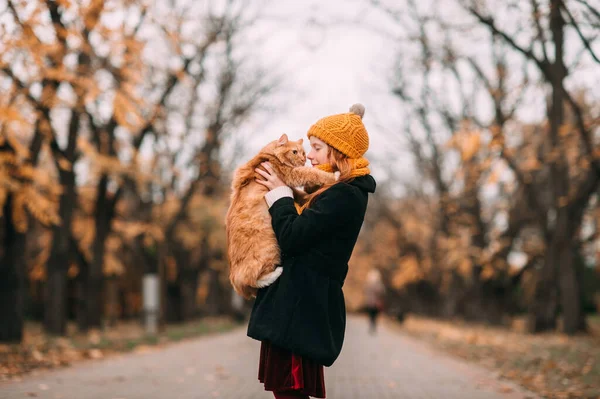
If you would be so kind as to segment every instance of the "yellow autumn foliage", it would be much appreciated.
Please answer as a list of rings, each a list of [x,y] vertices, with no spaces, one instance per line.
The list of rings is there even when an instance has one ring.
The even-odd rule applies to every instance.
[[[420,265],[415,257],[411,255],[412,256],[405,256],[399,259],[397,265],[393,271],[391,285],[396,289],[400,289],[409,284],[417,282],[425,277]]]
[[[93,175],[99,176],[103,174],[111,175],[116,178],[122,177],[126,177],[133,180],[140,185],[146,183],[156,181],[155,177],[140,170],[137,164],[127,164],[121,161],[116,157],[106,155],[99,152],[97,150],[87,139],[80,137],[77,142],[78,149],[82,151],[91,162],[93,169],[89,172]]]
[[[162,241],[164,238],[164,233],[162,227],[153,223],[147,223],[135,221],[127,221],[120,219],[114,221],[112,226],[114,231],[120,235],[126,240],[132,240],[142,235],[148,235],[158,242]]]
[[[34,218],[43,224],[47,226],[56,224],[60,224],[61,220],[58,214],[58,205],[57,201],[48,198],[42,195],[29,184],[24,186],[21,191],[24,204]]]
[[[470,128],[469,124],[463,122],[463,128],[459,131],[454,133],[446,144],[446,147],[455,149],[460,153],[462,161],[465,162],[469,161],[481,150],[481,132]]]
[[[4,206],[8,196],[8,190],[5,188],[0,186],[0,217],[2,217],[3,216]]]
[[[132,99],[135,98],[129,93],[125,93],[119,89],[115,95],[113,102],[113,108],[114,116],[120,126],[122,126],[133,132],[141,128],[142,125],[145,121],[136,105],[137,101]]]

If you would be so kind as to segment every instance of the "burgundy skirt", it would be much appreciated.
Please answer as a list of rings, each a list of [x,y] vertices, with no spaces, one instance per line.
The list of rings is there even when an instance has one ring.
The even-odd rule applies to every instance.
[[[287,350],[276,346],[266,341],[262,341],[260,354],[258,378],[260,382],[264,384],[265,390],[270,391],[279,392],[293,390],[298,391],[306,395],[321,398],[325,398],[325,386],[323,365],[320,365],[313,361],[295,354]]]

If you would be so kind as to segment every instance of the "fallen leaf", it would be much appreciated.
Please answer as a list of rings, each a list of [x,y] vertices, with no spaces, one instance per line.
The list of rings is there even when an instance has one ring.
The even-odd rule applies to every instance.
[[[101,335],[99,331],[97,330],[91,330],[88,335],[88,338],[89,342],[95,345],[99,344],[101,340]]]
[[[34,360],[35,360],[39,362],[44,360],[44,356],[41,352],[36,349],[32,350],[31,354]]]
[[[140,346],[136,346],[134,350],[135,353],[147,353],[152,351],[152,347],[151,347],[147,345],[138,345]]]
[[[97,349],[90,349],[88,352],[88,356],[92,359],[98,359],[103,358],[103,354],[101,350]]]

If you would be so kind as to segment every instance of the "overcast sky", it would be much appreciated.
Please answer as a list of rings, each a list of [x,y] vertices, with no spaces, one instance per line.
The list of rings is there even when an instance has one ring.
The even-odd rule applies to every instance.
[[[306,138],[306,130],[320,118],[328,115],[346,112],[353,103],[362,103],[366,108],[364,122],[370,134],[371,145],[367,157],[375,158],[386,151],[384,134],[377,126],[380,120],[387,117],[393,119],[394,110],[389,107],[393,105],[389,84],[396,52],[392,35],[385,37],[383,33],[393,34],[394,26],[388,23],[385,32],[376,24],[371,24],[370,20],[377,17],[376,13],[362,1],[326,1],[311,0],[302,2],[286,1],[272,2],[253,34],[261,40],[250,42],[255,47],[256,55],[285,75],[282,87],[270,102],[281,107],[280,112],[259,115],[243,127],[245,137],[250,137],[245,159],[240,159],[239,164],[250,157],[269,141],[276,139],[283,133],[287,133],[291,139]],[[385,18],[380,18],[381,25],[385,23]]]
[[[408,59],[410,55],[400,39],[410,27],[410,22],[393,22],[389,16],[371,6],[367,0],[311,0],[303,1],[282,0],[268,2],[260,22],[248,38],[251,51],[266,65],[285,72],[284,86],[272,99],[272,103],[281,107],[278,112],[258,115],[241,129],[241,135],[248,138],[245,157],[236,160],[237,165],[248,159],[266,143],[286,133],[293,139],[304,137],[308,128],[321,117],[346,111],[353,103],[360,102],[367,108],[364,122],[370,134],[371,146],[366,156],[372,160],[372,172],[376,178],[385,176],[384,165],[395,159],[395,169],[400,170],[407,180],[412,178],[410,156],[401,139],[391,139],[390,134],[399,138],[403,121],[400,103],[391,93],[395,62],[399,57]],[[545,104],[543,88],[528,93],[518,117],[533,123],[545,117]],[[529,47],[527,27],[523,28],[511,12],[523,12],[507,10],[506,5],[487,2],[496,8],[491,11],[504,29],[524,31],[522,45]],[[569,77],[566,84],[597,88],[600,83],[600,68],[593,61]],[[487,48],[488,41],[485,27],[467,43],[454,43],[460,50],[479,57]],[[459,10],[451,9],[453,2],[440,1],[436,10],[447,19],[457,23],[461,18]],[[522,63],[522,57],[512,50],[508,55],[510,68],[516,72]],[[567,34],[567,43],[578,43],[566,46],[567,57],[581,48],[578,39]],[[433,0],[420,0],[416,5],[424,12],[431,12]],[[478,108],[483,111],[490,108],[483,101]],[[478,37],[485,44],[481,47],[474,45]]]

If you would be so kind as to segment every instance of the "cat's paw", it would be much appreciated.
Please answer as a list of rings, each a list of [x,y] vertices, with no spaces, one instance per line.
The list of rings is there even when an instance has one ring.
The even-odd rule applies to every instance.
[[[302,205],[307,201],[308,197],[308,193],[304,192],[304,191],[294,188],[292,188],[294,197],[294,202],[298,203],[298,204]]]
[[[303,186],[303,187],[306,194],[311,194],[318,190],[318,189],[323,186],[319,184],[314,184],[308,183]]]
[[[284,268],[280,267],[276,267],[274,271],[269,273],[265,275],[257,281],[257,285],[256,283],[257,288],[262,288],[270,285],[277,280],[282,273]]]

